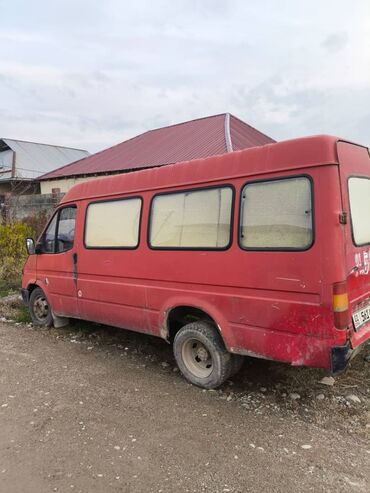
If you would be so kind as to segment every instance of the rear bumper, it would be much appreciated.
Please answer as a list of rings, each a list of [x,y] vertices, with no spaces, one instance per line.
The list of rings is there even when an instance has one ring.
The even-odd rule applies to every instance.
[[[21,291],[20,289],[22,298],[24,304],[28,306],[29,302],[29,291],[26,289],[22,288]]]
[[[357,355],[365,345],[365,341],[370,341],[370,322],[369,327],[355,334],[337,330],[332,339],[319,338],[305,335],[263,329],[235,324],[231,324],[233,339],[232,344],[227,345],[229,351],[233,353],[278,361],[285,362],[295,366],[302,366],[327,369],[335,374],[345,370],[351,359]]]

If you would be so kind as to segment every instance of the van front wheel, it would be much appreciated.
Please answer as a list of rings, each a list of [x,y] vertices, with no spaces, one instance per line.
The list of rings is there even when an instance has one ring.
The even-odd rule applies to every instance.
[[[41,288],[35,288],[32,292],[30,296],[29,303],[29,309],[33,324],[39,326],[44,326],[51,327],[53,320],[52,315],[51,308],[45,294]]]
[[[227,351],[219,334],[215,328],[208,322],[202,321],[197,321],[186,325],[177,332],[174,342],[174,355],[179,368],[186,379],[193,384],[208,389],[213,389],[221,385],[231,374],[233,367],[233,362],[232,355]]]

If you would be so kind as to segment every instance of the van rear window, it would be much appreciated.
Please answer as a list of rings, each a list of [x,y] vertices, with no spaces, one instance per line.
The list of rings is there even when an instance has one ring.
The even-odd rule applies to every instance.
[[[139,241],[139,230],[142,200],[139,198],[127,198],[129,199],[115,200],[102,202],[90,203],[87,208],[85,230],[85,246],[88,248],[137,248]]]
[[[348,181],[349,197],[351,217],[353,239],[355,246],[362,246],[370,243],[370,179],[358,177],[351,177]]]
[[[246,249],[269,250],[305,250],[311,246],[313,238],[311,181],[308,177],[293,177],[291,178],[257,182],[247,184],[244,188],[242,194],[240,240],[240,245]]]

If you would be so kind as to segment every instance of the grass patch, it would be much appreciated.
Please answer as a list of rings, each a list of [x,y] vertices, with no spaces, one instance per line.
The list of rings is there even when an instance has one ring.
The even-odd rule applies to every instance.
[[[0,298],[3,297],[7,296],[9,293],[9,287],[5,281],[1,279],[0,280]]]
[[[18,293],[20,288],[20,283],[16,282],[10,282],[3,280],[5,279],[0,279],[0,298],[2,298],[15,293]]]
[[[20,305],[17,309],[17,310],[14,317],[15,322],[20,323],[30,323],[32,320],[27,306],[23,305]]]

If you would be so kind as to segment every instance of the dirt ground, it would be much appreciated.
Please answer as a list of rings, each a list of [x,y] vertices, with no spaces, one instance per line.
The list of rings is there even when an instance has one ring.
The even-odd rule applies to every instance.
[[[370,492],[370,345],[355,359],[346,373],[336,377],[332,387],[319,382],[327,373],[319,370],[292,368],[286,365],[259,360],[248,359],[240,373],[217,391],[205,391],[186,383],[177,370],[170,346],[160,339],[89,323],[74,322],[68,327],[60,329],[40,329],[25,323],[4,321],[16,316],[16,304],[5,303],[7,316],[0,306],[0,493],[84,492],[121,492],[293,492],[302,491],[325,492]]]

